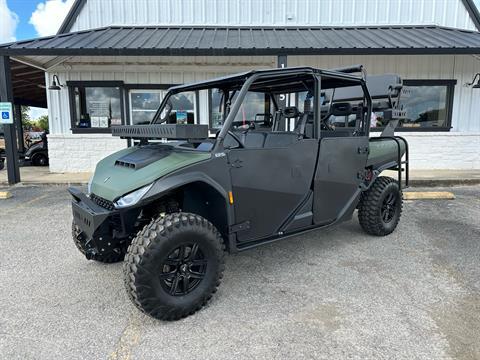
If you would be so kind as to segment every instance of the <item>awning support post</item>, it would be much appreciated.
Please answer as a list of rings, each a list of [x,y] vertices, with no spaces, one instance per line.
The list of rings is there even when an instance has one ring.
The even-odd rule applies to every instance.
[[[7,167],[8,183],[12,185],[20,182],[20,177],[17,144],[16,133],[14,124],[4,124],[4,131],[6,151]],[[13,94],[11,77],[10,60],[8,56],[0,56],[0,102],[11,102],[13,105]]]
[[[22,118],[21,105],[19,104],[15,104],[14,107],[14,120],[17,133],[18,147],[18,151],[23,154],[25,152],[24,139],[23,127],[22,122]]]

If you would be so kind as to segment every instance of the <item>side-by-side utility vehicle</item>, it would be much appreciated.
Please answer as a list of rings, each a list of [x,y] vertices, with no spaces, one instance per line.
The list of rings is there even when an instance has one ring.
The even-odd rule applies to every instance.
[[[179,319],[197,311],[211,298],[222,278],[225,251],[232,253],[288,237],[337,224],[350,219],[356,208],[361,227],[369,234],[377,236],[389,235],[396,228],[402,211],[402,173],[408,186],[408,146],[405,140],[392,134],[395,126],[406,114],[401,108],[402,80],[396,75],[366,76],[361,66],[332,70],[321,70],[307,67],[260,70],[170,88],[150,125],[112,126],[112,134],[128,140],[132,145],[99,161],[86,193],[71,187],[73,214],[72,232],[75,244],[87,258],[102,262],[124,261],[125,285],[130,298],[139,309],[156,318],[168,320]],[[369,136],[372,119],[385,130],[379,136]],[[395,178],[380,176],[381,171],[394,170]]]

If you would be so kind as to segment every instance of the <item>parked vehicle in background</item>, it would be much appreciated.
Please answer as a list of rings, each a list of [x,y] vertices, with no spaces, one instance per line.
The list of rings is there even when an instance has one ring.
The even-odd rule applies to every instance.
[[[87,258],[103,262],[124,261],[124,278],[127,291],[133,303],[144,312],[159,319],[175,320],[192,314],[206,304],[216,290],[223,275],[225,250],[232,253],[316,229],[324,228],[350,220],[356,208],[361,227],[372,236],[385,236],[394,231],[400,219],[402,208],[402,169],[408,175],[408,144],[403,138],[393,136],[393,128],[404,114],[399,105],[403,81],[395,75],[365,77],[361,66],[327,71],[305,67],[253,71],[171,88],[150,125],[113,126],[113,135],[138,141],[136,145],[113,154],[99,161],[86,193],[71,187],[73,215],[72,234],[76,246]],[[220,126],[210,137],[208,125],[188,124],[188,116],[178,100],[193,90],[215,95],[216,119]],[[372,111],[381,112],[390,123],[380,137],[368,138]],[[386,169],[396,170],[398,178],[379,176]],[[281,102],[286,94],[296,99],[294,107]]]
[[[37,166],[47,166],[49,160],[48,155],[48,151],[47,132],[40,132],[34,134],[38,135],[32,138],[30,135],[28,143],[26,140],[28,145],[27,149],[24,155],[24,160],[29,161],[32,165]]]
[[[25,132],[24,144],[26,149],[24,153],[19,153],[20,163],[29,163],[34,166],[47,166],[49,161],[48,155],[48,151],[47,132],[43,131],[44,132]],[[4,137],[3,128],[0,128],[0,171],[5,167],[6,154],[5,149],[5,141]]]

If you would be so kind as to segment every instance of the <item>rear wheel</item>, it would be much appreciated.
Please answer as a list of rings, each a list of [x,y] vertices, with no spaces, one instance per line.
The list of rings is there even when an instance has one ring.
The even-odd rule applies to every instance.
[[[371,235],[382,236],[388,235],[394,231],[400,219],[403,203],[403,196],[396,180],[389,177],[378,177],[370,188],[362,194],[358,210],[358,214],[359,222],[364,231]]]
[[[194,313],[206,304],[216,290],[223,275],[224,265],[224,245],[222,237],[215,227],[207,220],[195,214],[179,212],[162,216],[154,220],[143,229],[132,242],[125,257],[124,268],[125,283],[127,291],[132,301],[139,309],[153,317],[163,320],[177,320]]]

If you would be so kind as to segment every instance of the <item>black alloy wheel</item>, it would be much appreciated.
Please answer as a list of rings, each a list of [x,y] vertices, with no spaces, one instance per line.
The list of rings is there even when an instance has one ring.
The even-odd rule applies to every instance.
[[[396,194],[391,192],[385,198],[382,205],[381,210],[381,216],[384,222],[384,223],[388,223],[392,221],[394,219],[396,211],[397,196]]]
[[[162,273],[159,275],[162,280],[161,285],[170,295],[177,296],[182,296],[188,294],[198,286],[205,276],[208,262],[198,244],[199,243],[183,244],[172,251],[163,262]]]
[[[144,312],[155,318],[163,320],[177,320],[192,314],[204,306],[216,291],[223,276],[225,247],[222,236],[212,223],[197,214],[178,212],[160,216],[144,227],[132,241],[125,256],[124,269],[124,279],[127,292],[134,305]]]
[[[397,181],[393,178],[381,176],[376,179],[369,189],[362,193],[358,208],[358,217],[360,224],[364,231],[371,235],[382,236],[388,235],[394,231],[400,220],[403,204],[403,196]]]

